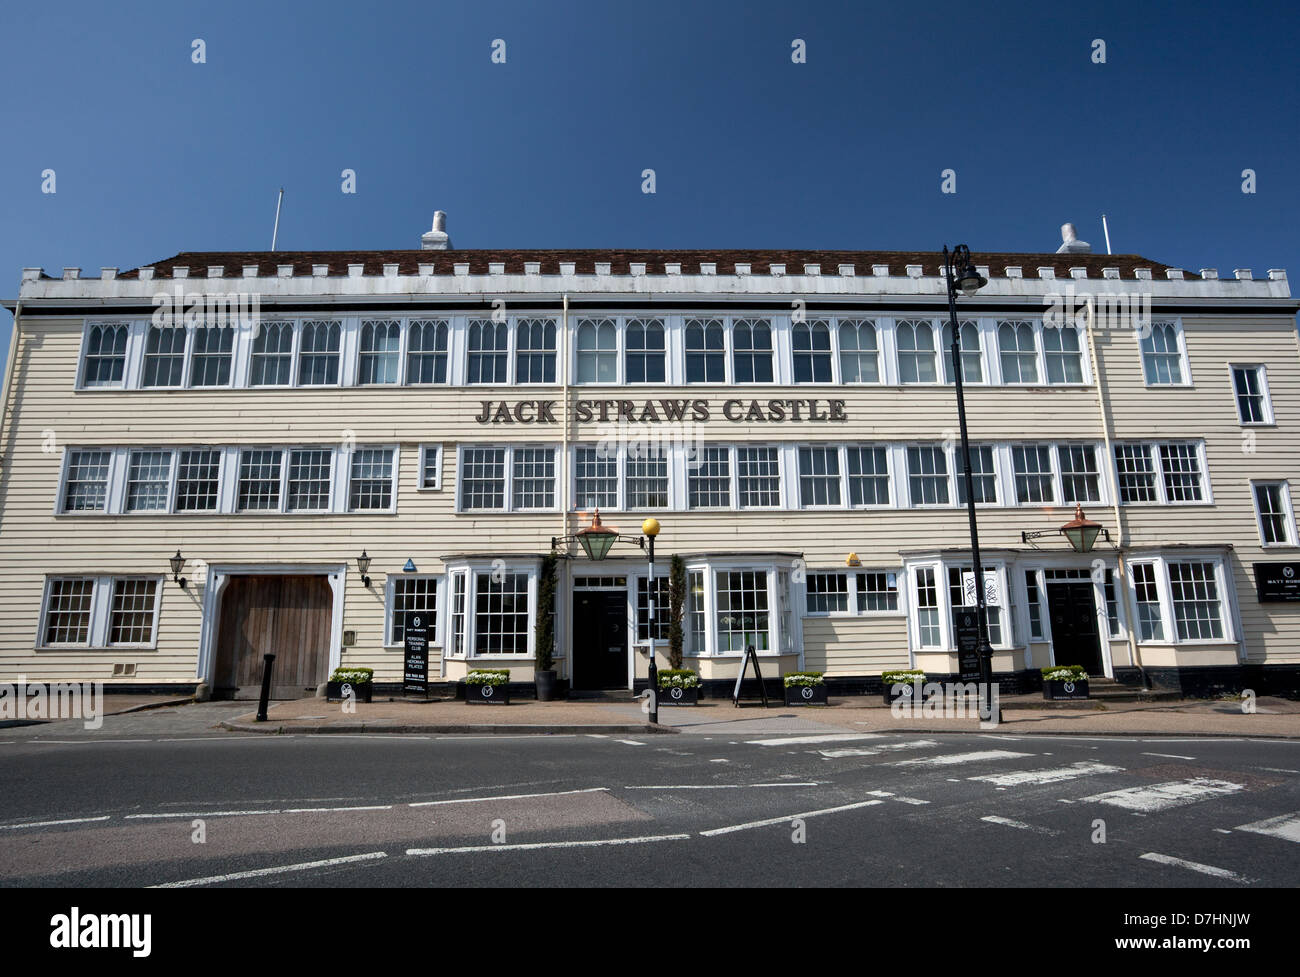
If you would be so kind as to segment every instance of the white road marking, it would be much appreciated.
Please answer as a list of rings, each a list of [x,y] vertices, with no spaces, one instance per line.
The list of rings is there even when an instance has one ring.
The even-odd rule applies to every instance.
[[[1147,852],[1138,857],[1142,859],[1166,865],[1184,868],[1217,878],[1227,879],[1247,884],[1251,883],[1253,880],[1232,871],[1200,863],[1189,861],[1174,857],[1152,852]]]
[[[1270,772],[1277,772],[1300,775],[1300,770],[1281,768],[1259,767],[1258,769]]]
[[[1156,812],[1205,800],[1212,797],[1228,795],[1244,789],[1244,785],[1213,779],[1195,778],[1189,780],[1165,782],[1148,786],[1133,787],[1085,797],[1084,801],[1093,801],[1137,812]]]
[[[260,869],[202,878],[192,879],[152,886],[149,888],[180,888],[207,885],[236,880],[260,877],[297,871],[306,871],[312,869],[379,859],[387,857],[387,852],[378,851],[356,855],[339,857],[310,862],[277,867]]]
[[[1059,833],[1058,831],[1041,826],[1037,826],[1016,820],[995,816],[984,816],[980,820],[987,822],[1042,834],[1055,835]]]
[[[748,741],[744,741],[750,745],[773,746],[803,745],[821,743],[852,741],[858,741],[881,738],[881,734],[859,733],[835,733],[801,736],[792,736]]]
[[[701,836],[710,837],[747,829],[778,824],[787,824],[796,819],[800,819],[883,804],[882,800],[875,799],[867,801],[854,803],[831,808],[817,810],[809,812],[795,813],[784,816],[708,830],[699,832]]]
[[[1249,832],[1281,838],[1291,842],[1300,843],[1300,813],[1286,814],[1249,824],[1237,826],[1235,830]]]
[[[540,793],[451,799],[409,803],[409,807],[422,807],[492,801],[499,801],[580,794],[610,791],[608,787],[592,788]]]
[[[826,758],[839,758],[853,756],[869,756],[878,755],[883,752],[934,747],[938,745],[936,741],[928,740],[917,740],[898,743],[876,744],[870,747],[858,748],[849,747],[840,749],[809,751],[817,753]]]
[[[634,740],[622,739],[617,739],[613,741],[623,744],[634,746],[643,746],[646,745],[642,742]]]
[[[1233,833],[1228,829],[1214,828],[1216,829],[1212,829],[1217,833],[1228,834]]]
[[[1194,760],[1197,758],[1193,756],[1178,755],[1148,752],[1144,752],[1143,755],[1166,758],[1172,758],[1188,760]]]
[[[143,743],[154,742],[150,739],[101,739],[86,737],[88,738],[70,741],[58,740],[36,739],[31,740],[32,743],[69,745],[101,744],[118,743]]]
[[[179,818],[205,818],[237,816],[276,815],[283,813],[279,810],[228,810],[224,811],[189,812],[132,814],[125,815],[125,819],[156,819]]]
[[[818,786],[818,782],[781,782],[779,783],[729,784],[695,785],[629,785],[624,787],[625,790],[686,790],[755,788],[808,787]]]
[[[459,853],[516,851],[626,845],[670,841],[689,840],[691,836],[687,834],[675,834],[669,835],[577,841],[567,841],[515,844],[506,844],[452,848],[408,849],[405,854],[416,857]]]
[[[715,763],[726,763],[731,761],[724,758],[715,758],[717,759],[712,759],[708,762]]]
[[[339,812],[358,811],[381,810],[391,810],[394,805],[376,805],[374,806],[335,807],[300,808],[290,809],[285,809],[282,813],[287,814],[323,812]]]
[[[6,825],[0,825],[0,830],[12,830],[28,828],[84,823],[108,821],[111,816],[95,817],[55,820]]]
[[[969,780],[987,782],[1004,787],[1047,784],[1100,774],[1122,772],[1124,768],[1091,761],[1081,761],[1065,767],[975,776],[968,778]]]
[[[919,765],[942,766],[990,760],[998,760],[1028,757],[1034,754],[1020,752],[997,750],[980,751],[957,754],[950,754],[933,757],[895,761],[893,765]]]
[[[927,800],[895,795],[891,792],[880,790],[874,790],[867,793],[871,796],[889,798],[903,803],[913,805],[925,805],[931,803]]]

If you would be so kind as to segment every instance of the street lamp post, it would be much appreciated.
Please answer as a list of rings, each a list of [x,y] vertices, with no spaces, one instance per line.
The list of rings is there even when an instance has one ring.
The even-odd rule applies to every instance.
[[[980,553],[964,397],[959,325],[956,314],[957,290],[970,297],[988,282],[971,266],[969,249],[963,243],[950,252],[945,244],[943,251],[948,302],[952,335],[951,354],[960,430],[964,481],[970,534],[977,613],[980,674],[980,684],[992,695],[992,651],[989,639],[984,578]]]
[[[658,724],[657,693],[657,673],[655,643],[656,601],[654,566],[654,546],[656,537],[660,530],[660,523],[652,517],[643,521],[642,531],[648,542],[648,577],[647,581],[649,650],[648,681],[650,720],[652,724]]]

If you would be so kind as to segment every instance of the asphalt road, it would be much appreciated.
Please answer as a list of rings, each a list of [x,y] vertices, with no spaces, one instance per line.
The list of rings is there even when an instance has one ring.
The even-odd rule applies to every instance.
[[[56,736],[32,727],[0,736],[0,886],[540,886],[555,885],[1227,887],[1293,886],[1300,882],[1300,742],[1055,736],[826,734],[721,736],[241,736],[197,729],[165,736]]]

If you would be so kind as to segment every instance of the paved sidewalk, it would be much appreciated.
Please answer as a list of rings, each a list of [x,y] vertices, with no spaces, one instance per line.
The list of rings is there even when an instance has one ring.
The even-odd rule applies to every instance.
[[[225,728],[243,732],[304,733],[408,732],[413,733],[672,733],[733,735],[858,731],[945,732],[994,731],[1006,734],[1066,733],[1080,735],[1147,735],[1300,738],[1300,702],[1270,698],[1258,699],[1255,713],[1245,714],[1236,700],[1185,700],[1155,702],[1093,703],[1075,709],[1033,708],[1032,697],[1022,697],[1003,713],[1003,722],[991,730],[974,715],[946,718],[940,715],[897,715],[875,697],[832,698],[829,707],[787,707],[778,702],[764,710],[760,704],[745,702],[738,709],[728,700],[705,700],[695,707],[661,707],[658,727],[650,725],[640,703],[518,700],[506,706],[471,705],[455,701],[358,703],[353,713],[321,698],[281,701],[270,706],[267,723],[255,723],[255,707],[222,723]]]

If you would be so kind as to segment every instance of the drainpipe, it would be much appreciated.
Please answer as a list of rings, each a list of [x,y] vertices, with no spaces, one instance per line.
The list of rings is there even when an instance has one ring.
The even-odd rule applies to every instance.
[[[569,340],[569,297],[566,291],[562,296],[563,304],[559,346],[562,414],[562,458],[560,468],[562,483],[561,491],[562,515],[561,537],[568,536],[571,504],[571,488],[569,442],[570,406],[568,338]],[[561,605],[557,615],[563,626],[562,631],[565,641],[568,678],[572,688],[573,673],[572,637],[569,633],[571,626],[571,569],[569,560],[560,560],[560,585],[557,589]]]
[[[1125,528],[1120,501],[1118,482],[1109,422],[1103,393],[1100,363],[1096,350],[1094,330],[1095,322],[1095,299],[1091,297],[1086,305],[1086,329],[1104,441],[1107,474],[1112,498],[1117,537],[1116,545],[1118,574],[1115,585],[1123,593],[1128,619],[1127,631],[1131,662],[1138,668],[1143,690],[1147,690],[1149,685],[1137,645],[1135,630],[1137,619],[1136,608],[1128,585],[1125,555]]]

